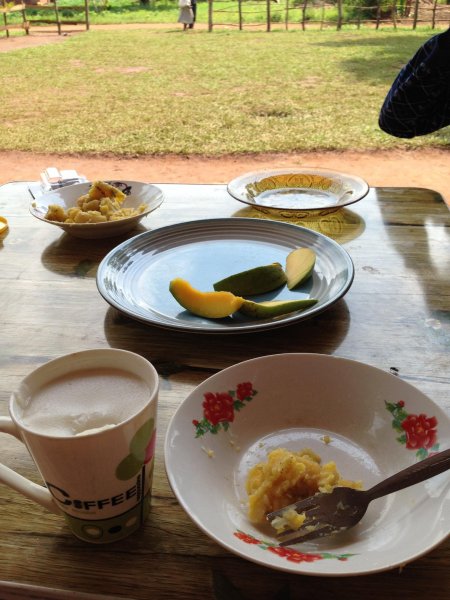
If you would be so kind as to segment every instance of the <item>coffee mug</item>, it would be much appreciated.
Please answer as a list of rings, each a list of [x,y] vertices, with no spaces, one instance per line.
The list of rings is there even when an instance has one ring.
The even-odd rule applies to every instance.
[[[0,481],[57,514],[62,514],[74,535],[83,540],[95,543],[105,543],[121,539],[134,532],[144,523],[149,511],[154,458],[159,380],[156,370],[146,359],[134,353],[117,349],[93,349],[66,355],[46,363],[29,374],[11,396],[9,407],[10,417],[0,417],[0,432],[11,434],[26,445],[45,483],[45,487],[31,481],[0,463]]]

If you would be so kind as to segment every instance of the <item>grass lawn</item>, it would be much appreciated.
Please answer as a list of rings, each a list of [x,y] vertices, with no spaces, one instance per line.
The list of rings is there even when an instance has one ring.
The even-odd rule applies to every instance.
[[[402,65],[424,41],[432,35],[432,31],[356,31],[352,32],[318,31],[277,32],[201,31],[186,35],[175,25],[162,30],[92,31],[69,38],[64,43],[0,54],[0,102],[2,118],[0,122],[0,150],[19,150],[62,153],[110,153],[126,155],[177,153],[218,155],[226,153],[309,151],[339,149],[363,150],[400,147],[447,146],[450,139],[450,128],[407,142],[390,137],[379,130],[377,123],[379,109],[392,81]]]

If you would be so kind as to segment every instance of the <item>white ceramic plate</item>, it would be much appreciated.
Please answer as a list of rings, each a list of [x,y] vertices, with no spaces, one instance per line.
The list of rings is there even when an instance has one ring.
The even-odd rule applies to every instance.
[[[291,211],[298,215],[302,212],[318,211],[322,213],[336,210],[360,200],[367,195],[369,188],[368,184],[359,177],[330,170],[306,167],[298,169],[278,169],[248,173],[236,178],[229,183],[227,188],[230,195],[236,199],[264,211]]]
[[[143,233],[119,245],[104,258],[97,271],[97,287],[105,300],[122,312],[143,322],[163,327],[206,333],[239,333],[286,325],[315,315],[329,307],[345,294],[353,281],[354,269],[348,253],[331,239],[314,231],[286,223],[239,218],[201,220],[178,224]],[[257,320],[238,314],[222,319],[207,319],[195,316],[182,308],[169,292],[169,281],[177,276],[187,280],[196,288],[203,291],[213,290],[213,283],[233,273],[274,262],[285,264],[286,257],[291,250],[299,246],[313,248],[317,257],[313,276],[295,290],[289,290],[284,286],[270,293],[252,297],[253,300],[316,298],[318,303],[305,310],[269,319]]]
[[[184,400],[171,420],[167,431],[164,450],[166,470],[171,487],[182,507],[198,527],[229,551],[259,564],[293,573],[336,576],[366,574],[401,566],[424,554],[443,541],[450,532],[450,476],[448,472],[384,498],[373,501],[362,521],[352,529],[335,536],[279,549],[270,527],[257,527],[247,520],[245,482],[249,468],[266,459],[267,452],[277,447],[299,450],[309,446],[326,461],[334,460],[342,477],[361,481],[366,489],[383,479],[423,458],[431,452],[445,450],[450,446],[450,421],[443,411],[420,391],[393,375],[359,362],[318,354],[283,354],[263,357],[240,363],[222,371],[203,382]],[[424,434],[410,426],[418,421],[429,430]],[[324,434],[331,438],[330,444],[323,441]]]
[[[44,194],[33,201],[30,206],[30,212],[39,219],[45,222],[59,227],[72,236],[80,238],[97,239],[106,238],[121,235],[135,228],[144,217],[159,207],[164,199],[162,191],[154,185],[135,181],[111,181],[106,181],[123,191],[127,196],[123,204],[123,208],[137,208],[144,202],[148,207],[138,215],[115,221],[110,221],[99,223],[69,224],[49,220],[45,218],[49,206],[53,204],[59,205],[67,209],[76,206],[77,199],[88,192],[91,186],[91,182],[75,184]]]

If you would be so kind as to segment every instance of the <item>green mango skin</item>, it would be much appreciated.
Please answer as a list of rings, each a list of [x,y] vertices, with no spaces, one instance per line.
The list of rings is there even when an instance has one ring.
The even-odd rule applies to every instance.
[[[238,311],[247,316],[258,319],[261,319],[273,317],[305,309],[316,304],[319,300],[315,299],[301,299],[299,300],[271,301],[261,302],[257,303],[246,299]]]
[[[312,249],[306,248],[297,248],[290,253],[287,258],[285,270],[287,278],[287,285],[288,289],[293,289],[309,278],[312,274],[314,269],[316,258],[316,254]]]
[[[248,296],[260,294],[271,291],[285,284],[287,279],[284,271],[280,263],[274,263],[262,266],[234,274],[213,284],[214,291],[227,291],[239,296]]]

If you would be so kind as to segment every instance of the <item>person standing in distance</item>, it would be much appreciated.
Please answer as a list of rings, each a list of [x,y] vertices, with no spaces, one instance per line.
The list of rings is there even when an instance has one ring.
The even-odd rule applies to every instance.
[[[196,21],[197,5],[197,0],[191,0],[191,6],[193,15],[193,19],[192,23],[189,24],[189,28],[192,29],[194,28],[194,25]]]
[[[186,31],[188,27],[193,26],[194,16],[193,10],[191,4],[191,0],[179,0],[179,13],[178,22],[183,24],[183,30]]]

